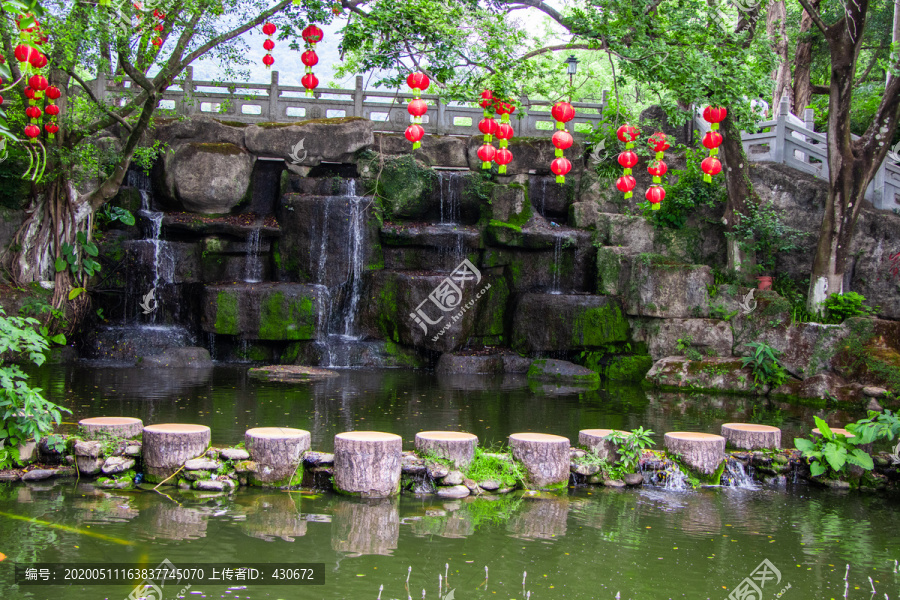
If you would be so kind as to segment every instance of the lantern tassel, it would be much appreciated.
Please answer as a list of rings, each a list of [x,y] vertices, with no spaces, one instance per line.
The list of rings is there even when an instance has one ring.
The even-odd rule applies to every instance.
[[[506,165],[500,165],[498,169],[498,174],[505,174],[506,172]]]
[[[630,191],[624,194],[624,198],[626,199],[630,199],[633,195],[634,194]]]
[[[562,175],[558,175],[556,178],[556,182],[559,184],[564,184],[565,182],[565,177]]]
[[[482,169],[490,169],[492,163],[490,162],[483,162],[482,167]]]
[[[712,179],[710,175],[706,174],[705,173],[703,178],[706,183],[711,183],[712,181]]]
[[[654,203],[656,204],[651,204],[651,210],[659,210],[660,208],[660,203]]]

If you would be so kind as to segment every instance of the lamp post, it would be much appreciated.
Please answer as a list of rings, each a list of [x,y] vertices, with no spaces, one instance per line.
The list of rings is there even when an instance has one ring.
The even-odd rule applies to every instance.
[[[570,80],[570,90],[573,89],[573,78],[577,71],[578,60],[575,55],[571,55],[564,61],[567,66],[567,72],[569,76]],[[571,100],[571,93],[570,95],[570,102]]]

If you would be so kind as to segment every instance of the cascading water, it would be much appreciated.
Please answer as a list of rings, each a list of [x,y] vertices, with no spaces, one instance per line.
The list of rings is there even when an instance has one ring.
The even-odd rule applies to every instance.
[[[723,486],[747,489],[756,489],[757,487],[751,475],[746,470],[743,463],[729,456],[726,460],[726,465],[722,476],[721,483]]]
[[[363,233],[364,208],[363,204],[364,198],[356,195],[355,180],[351,179],[347,183],[347,198],[349,202],[350,234],[350,252],[348,268],[349,298],[344,314],[343,336],[353,339],[358,339],[355,335],[355,328],[362,285],[363,263],[364,259],[363,252]]]
[[[665,469],[650,472],[648,484],[661,487],[666,490],[675,491],[682,491],[690,489],[687,478],[677,465],[673,462],[667,465]]]
[[[448,173],[438,172],[438,179],[440,198],[440,224],[445,225],[454,225],[458,223],[460,218],[461,191],[461,183],[463,183],[462,175],[458,173]],[[445,194],[445,181],[447,190]]]
[[[552,271],[552,281],[551,294],[561,294],[560,285],[560,275],[562,252],[562,236],[555,236],[554,249],[554,265]]]
[[[262,268],[262,262],[260,256],[260,239],[261,225],[257,225],[251,231],[247,239],[247,253],[243,277],[243,281],[249,283],[257,283],[261,282],[263,277]]]
[[[138,213],[145,218],[149,226],[145,239],[152,247],[153,262],[152,267],[152,277],[149,290],[141,298],[146,302],[152,300],[158,305],[161,290],[161,286],[172,282],[174,278],[174,260],[168,251],[167,243],[160,239],[164,212],[152,210],[152,193],[149,178],[142,173],[130,170],[125,182],[138,190],[141,196],[141,207]],[[153,323],[157,322],[159,311],[154,310],[149,313],[149,320]]]

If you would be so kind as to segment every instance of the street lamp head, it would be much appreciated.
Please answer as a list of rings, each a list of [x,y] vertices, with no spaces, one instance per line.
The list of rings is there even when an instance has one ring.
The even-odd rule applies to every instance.
[[[577,72],[578,59],[574,55],[570,55],[564,62],[566,63],[567,67],[567,74],[572,75],[576,74]]]

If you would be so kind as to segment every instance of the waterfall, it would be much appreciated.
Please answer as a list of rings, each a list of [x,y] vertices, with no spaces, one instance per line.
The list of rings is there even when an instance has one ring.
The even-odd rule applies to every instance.
[[[145,218],[150,226],[145,239],[153,248],[152,283],[149,291],[153,292],[153,299],[158,303],[160,286],[172,282],[174,278],[174,259],[167,251],[167,243],[160,239],[164,212],[152,210],[152,192],[149,177],[132,169],[128,173],[126,183],[138,190],[141,196],[141,207],[138,213]],[[158,310],[154,310],[150,315],[151,322],[156,323]]]
[[[454,225],[459,222],[460,216],[461,193],[460,184],[463,180],[459,173],[450,173],[445,177],[444,173],[438,172],[438,178],[440,197],[440,224],[445,225]],[[444,182],[446,179],[447,185],[447,194],[444,193]]]
[[[665,469],[651,472],[648,483],[651,485],[659,486],[666,490],[673,491],[681,491],[689,489],[686,477],[675,462],[670,462]]]
[[[258,283],[262,281],[263,274],[262,271],[262,263],[260,259],[260,238],[261,224],[254,227],[248,236],[247,241],[247,252],[244,272],[243,281],[249,283]]]
[[[342,335],[349,338],[354,338],[355,323],[357,318],[359,299],[361,294],[364,257],[363,253],[364,221],[364,208],[363,204],[364,198],[355,195],[355,180],[350,180],[353,184],[348,194],[350,218],[350,239],[348,273],[348,284],[350,296],[344,315],[343,331]]]
[[[554,266],[552,270],[552,279],[551,294],[561,294],[560,287],[560,275],[562,251],[562,236],[555,236],[554,249]]]
[[[726,460],[725,470],[722,477],[721,484],[724,486],[747,489],[754,489],[757,487],[751,475],[745,469],[743,463],[729,456]]]

